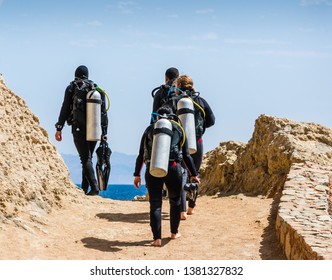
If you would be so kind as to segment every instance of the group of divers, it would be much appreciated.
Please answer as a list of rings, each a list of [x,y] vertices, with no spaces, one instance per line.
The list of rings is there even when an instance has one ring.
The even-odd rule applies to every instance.
[[[152,91],[153,103],[151,121],[142,135],[134,172],[134,187],[139,188],[141,184],[141,171],[145,163],[145,180],[150,206],[150,225],[153,236],[152,246],[161,246],[162,203],[165,186],[170,205],[170,223],[171,239],[175,239],[181,236],[178,230],[181,220],[187,219],[187,215],[193,215],[200,181],[199,172],[203,156],[203,142],[202,138],[206,128],[213,126],[215,122],[215,117],[211,108],[206,100],[195,90],[192,78],[187,75],[179,75],[178,68],[172,67],[165,71],[165,84],[159,86]],[[75,79],[67,86],[57,123],[55,137],[57,141],[62,141],[62,130],[66,122],[71,128],[75,146],[80,157],[82,168],[82,189],[86,195],[98,195],[100,190],[106,190],[110,173],[110,161],[111,151],[107,143],[109,98],[106,92],[89,78],[89,72],[87,66],[81,65],[75,71]],[[100,141],[100,145],[96,150],[97,160],[95,176],[92,157],[98,141]]]

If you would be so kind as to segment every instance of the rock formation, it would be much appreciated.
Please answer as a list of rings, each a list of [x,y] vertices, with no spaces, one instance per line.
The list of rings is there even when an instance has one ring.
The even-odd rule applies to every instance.
[[[31,112],[24,101],[7,88],[1,75],[0,76],[0,155],[1,159],[0,164],[0,222],[17,222],[22,215],[18,219],[18,213],[24,214],[28,215],[28,219],[50,211],[54,207],[61,207],[62,201],[62,197],[70,195],[73,199],[78,193],[77,187],[70,181],[69,173],[61,157],[49,140],[47,132],[40,126],[38,117]]]
[[[261,195],[273,197],[275,203],[271,210],[271,225],[275,228],[278,239],[287,259],[332,259],[332,239],[331,228],[332,224],[331,209],[332,186],[330,177],[332,168],[332,130],[319,124],[295,122],[287,119],[262,115],[256,120],[254,133],[250,141],[246,144],[235,142],[223,142],[215,149],[205,155],[201,169],[201,194],[230,193],[241,192],[250,195]]]
[[[298,122],[293,121],[283,118],[278,118],[265,115],[261,115],[256,121],[253,135],[251,139],[247,144],[236,142],[226,142],[220,143],[219,147],[207,153],[204,158],[201,170],[202,183],[201,186],[201,194],[212,194],[218,192],[240,192],[273,196],[282,190],[283,186],[292,163],[298,163],[308,161],[324,165],[332,165],[332,130],[319,124]]]

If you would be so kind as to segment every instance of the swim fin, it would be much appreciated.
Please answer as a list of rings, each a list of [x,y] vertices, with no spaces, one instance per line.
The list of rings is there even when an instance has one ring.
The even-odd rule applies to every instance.
[[[106,190],[107,188],[111,170],[110,158],[112,153],[111,149],[109,147],[107,142],[102,140],[99,146],[96,150],[97,160],[96,166],[96,170],[99,187],[100,190]]]

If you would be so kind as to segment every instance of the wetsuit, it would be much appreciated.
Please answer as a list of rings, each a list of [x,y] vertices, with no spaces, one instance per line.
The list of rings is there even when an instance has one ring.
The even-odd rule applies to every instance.
[[[182,147],[180,147],[180,141],[177,145],[179,154],[175,157],[172,153],[172,146],[171,149],[170,158],[167,175],[162,178],[158,178],[151,175],[149,171],[150,167],[151,150],[153,135],[153,123],[145,131],[142,137],[140,145],[139,153],[136,160],[134,176],[139,176],[144,162],[146,165],[145,180],[149,195],[150,209],[150,224],[154,240],[161,239],[161,219],[162,197],[163,184],[165,184],[168,190],[168,194],[170,206],[170,223],[171,233],[175,234],[178,233],[178,229],[180,221],[181,205],[180,206],[181,201],[182,177],[182,169],[181,164],[182,158],[189,170],[191,176],[198,176],[192,159],[189,153],[188,146],[186,140]],[[175,124],[172,124],[174,134],[176,133]],[[176,136],[172,135],[172,140]]]
[[[82,110],[81,116],[78,120],[72,119],[70,122],[72,126],[72,132],[75,146],[78,152],[82,166],[82,188],[86,194],[90,185],[91,189],[90,194],[98,194],[99,189],[97,181],[95,175],[92,161],[93,153],[97,143],[97,141],[86,141],[86,112]],[[75,82],[80,87],[84,81],[92,82],[86,79],[81,81],[77,80],[74,81],[66,88],[64,98],[56,127],[57,131],[61,131],[65,123],[69,118],[72,112],[75,90]],[[107,135],[108,120],[105,103],[105,94],[97,89],[100,92],[102,101],[101,108],[101,121],[102,135]],[[95,88],[98,85],[94,84]],[[83,107],[85,104],[83,101]]]
[[[205,117],[202,128],[200,128],[196,129],[196,143],[197,149],[196,153],[190,155],[193,159],[197,173],[198,173],[202,162],[203,154],[203,139],[202,137],[205,132],[206,128],[208,128],[214,125],[215,123],[215,117],[213,112],[207,101],[204,98],[200,97],[196,100],[202,108],[203,108],[205,113]],[[182,212],[186,212],[186,193],[187,192],[183,191],[182,192],[181,202]],[[190,208],[194,208],[196,204],[196,200],[198,193],[195,194],[197,195],[193,198],[189,198],[188,201],[188,205]],[[184,180],[189,177],[185,173],[184,175]],[[186,170],[183,171],[186,172]]]

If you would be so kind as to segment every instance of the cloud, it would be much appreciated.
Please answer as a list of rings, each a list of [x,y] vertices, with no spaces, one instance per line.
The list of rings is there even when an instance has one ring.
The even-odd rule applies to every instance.
[[[82,48],[84,47],[85,48],[92,48],[97,46],[98,45],[98,41],[94,39],[89,39],[85,40],[71,40],[69,43],[69,45]]]
[[[4,0],[0,0],[0,6],[3,4]]]
[[[151,47],[155,49],[158,49],[172,51],[184,51],[193,50],[197,50],[199,49],[195,46],[191,45],[169,45],[155,44],[151,44]]]
[[[331,53],[316,51],[298,50],[300,51],[281,50],[266,50],[264,51],[256,52],[256,54],[270,56],[278,56],[297,57],[317,58],[332,58],[332,53]]]
[[[119,9],[121,13],[126,14],[133,14],[136,8],[135,6],[136,6],[135,2],[131,1],[119,1],[117,4],[117,8]]]
[[[225,43],[229,44],[233,44],[252,45],[260,45],[265,44],[280,45],[287,44],[287,42],[276,40],[278,39],[270,38],[225,38],[224,41]]]
[[[100,21],[96,20],[92,21],[91,21],[86,24],[89,26],[94,27],[98,27],[103,25]]]
[[[318,5],[325,5],[332,6],[332,1],[330,0],[300,0],[300,4],[303,6]]]
[[[206,41],[217,40],[219,37],[217,33],[213,32],[209,32],[201,35],[196,35],[192,37],[193,40]]]
[[[171,14],[166,17],[173,18],[179,18],[179,15],[177,14]]]
[[[194,13],[199,14],[205,14],[214,13],[214,10],[212,9],[201,9],[203,10],[198,10]]]
[[[97,20],[91,20],[93,21],[86,22],[82,23],[84,22],[76,22],[72,25],[75,27],[79,28],[88,26],[93,27],[99,27],[103,25],[103,23]]]

